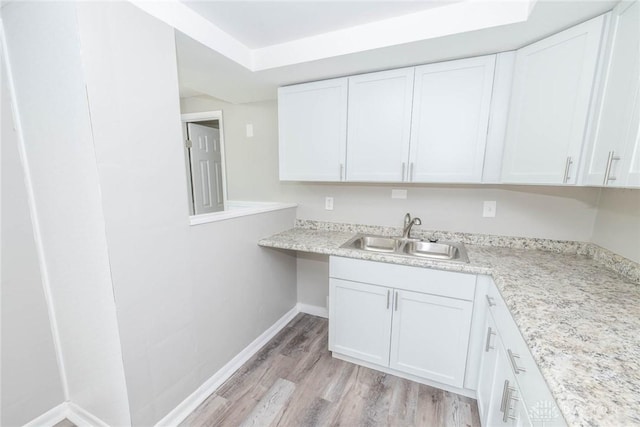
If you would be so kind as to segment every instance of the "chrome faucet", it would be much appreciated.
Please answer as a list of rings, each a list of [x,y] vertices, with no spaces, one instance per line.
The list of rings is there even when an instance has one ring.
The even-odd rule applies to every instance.
[[[414,224],[415,225],[421,225],[421,219],[417,217],[416,217],[412,219],[410,214],[408,213],[407,213],[404,218],[404,226],[402,239],[410,239],[411,230]]]

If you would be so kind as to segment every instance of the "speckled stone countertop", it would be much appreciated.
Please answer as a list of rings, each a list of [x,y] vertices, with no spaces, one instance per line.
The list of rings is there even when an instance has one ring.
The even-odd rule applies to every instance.
[[[492,276],[562,412],[570,426],[640,426],[640,278],[639,265],[586,243],[437,232],[422,232],[424,238],[431,235],[465,243],[470,262],[466,264],[404,257],[339,248],[358,232],[396,236],[399,229],[298,221],[295,228],[260,240],[259,245],[269,247],[478,274],[487,274]]]

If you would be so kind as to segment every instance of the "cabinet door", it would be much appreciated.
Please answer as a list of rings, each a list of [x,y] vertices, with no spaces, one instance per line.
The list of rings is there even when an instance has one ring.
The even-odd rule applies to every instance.
[[[415,78],[410,153],[409,180],[415,182],[481,182],[495,64],[495,55],[466,59],[416,67]]]
[[[626,184],[626,176],[629,172],[634,173],[634,154],[638,160],[635,144],[638,139],[638,94],[640,87],[640,2],[622,2],[612,11],[612,22],[610,34],[611,41],[608,62],[604,70],[604,80],[602,100],[595,128],[595,138],[586,160],[583,181],[586,185],[603,185],[622,186]],[[607,170],[609,175],[605,177]],[[636,173],[640,171],[636,168]]]
[[[496,343],[499,340],[495,323],[490,313],[487,312],[484,327],[484,347],[481,359],[480,371],[478,379],[477,398],[479,413],[483,425],[488,425],[487,420],[492,394],[492,390],[494,379],[498,348]]]
[[[633,109],[632,117],[626,139],[625,148],[621,160],[621,164],[620,181],[615,181],[615,186],[634,187],[640,187],[640,88],[637,88],[635,101]],[[610,173],[615,173],[612,165]],[[611,179],[611,175],[607,178]]]
[[[601,16],[518,50],[516,56],[515,71],[503,163],[502,181],[510,183],[575,184],[577,166],[580,159],[589,110],[604,20]]]
[[[347,151],[347,181],[369,181],[394,182],[405,181],[408,159],[414,67],[349,77],[348,126]]]
[[[482,425],[491,426],[512,426],[516,427],[523,426],[531,426],[531,422],[529,418],[525,407],[522,402],[519,388],[514,375],[508,363],[507,356],[499,338],[496,343],[497,356],[495,366],[495,374],[493,380],[492,389],[489,407],[485,421]]]
[[[392,335],[390,368],[458,387],[463,385],[472,313],[472,302],[407,291],[395,290]]]
[[[321,181],[343,181],[346,151],[347,89],[347,78],[336,79],[279,88],[278,93],[279,149],[279,171],[281,180]]]
[[[392,312],[391,307],[392,290],[388,288],[331,278],[330,285],[329,350],[365,361],[388,367]]]

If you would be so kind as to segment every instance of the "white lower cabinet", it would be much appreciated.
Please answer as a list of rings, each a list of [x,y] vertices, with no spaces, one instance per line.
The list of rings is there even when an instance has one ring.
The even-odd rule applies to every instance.
[[[483,297],[486,312],[484,336],[485,344],[482,354],[478,379],[477,394],[478,407],[482,425],[491,427],[498,426],[567,426],[550,391],[529,350],[493,281]]]
[[[475,275],[446,272],[365,261],[331,257],[329,336],[329,349],[335,353],[443,384],[463,388],[473,306]]]
[[[394,308],[392,326],[390,368],[458,387],[463,387],[464,375],[472,312],[472,302],[402,290],[396,290],[394,297]]]
[[[331,278],[331,305],[333,326],[330,339],[332,343],[333,351],[369,362],[386,366],[389,362],[389,356],[392,312],[391,307],[391,289],[372,285]]]

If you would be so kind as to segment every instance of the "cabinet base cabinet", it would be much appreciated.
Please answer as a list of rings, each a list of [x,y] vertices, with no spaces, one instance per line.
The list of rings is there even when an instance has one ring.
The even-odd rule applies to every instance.
[[[472,311],[472,302],[407,291],[396,291],[392,327],[390,367],[394,369],[458,387],[463,387]]]
[[[380,365],[389,365],[389,356],[392,311],[391,306],[391,290],[383,287],[331,278],[330,283],[330,301],[329,349],[333,351]]]
[[[451,273],[451,281],[447,282],[448,274],[434,275],[432,270],[424,269],[422,274],[418,269],[358,260],[331,257],[329,332],[329,349],[333,352],[394,370],[458,388],[463,388],[473,307],[473,301],[426,293],[446,286],[468,288],[460,273]],[[381,269],[374,280],[386,277],[396,286],[383,286],[379,279],[377,284],[365,283],[366,278],[371,279],[371,270]],[[400,289],[398,281],[402,277],[406,277],[412,290]],[[418,282],[424,283],[425,292],[414,292]],[[463,278],[475,281],[475,275]],[[433,280],[438,281],[437,286],[430,286]],[[383,270],[390,269],[394,274]]]
[[[485,324],[485,350],[482,354],[477,391],[478,408],[483,426],[528,426],[561,427],[566,425],[557,405],[522,336],[495,284],[491,282],[483,297],[485,301],[484,307],[486,311]]]

